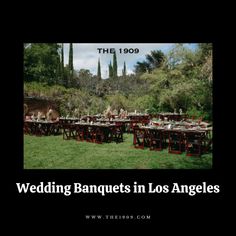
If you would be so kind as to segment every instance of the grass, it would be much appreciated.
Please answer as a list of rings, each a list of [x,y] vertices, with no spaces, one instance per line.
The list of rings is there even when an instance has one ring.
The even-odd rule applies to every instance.
[[[117,144],[115,142],[109,143],[99,144],[84,142],[78,142],[74,140],[63,140],[62,136],[53,136],[39,137],[27,135],[24,136],[24,168],[27,169],[207,169],[212,168],[212,153],[202,155],[202,157],[187,157],[185,152],[180,155],[174,154],[169,154],[167,149],[160,151],[151,151],[147,148],[143,150],[135,149],[132,144],[133,134],[124,134],[124,142]]]

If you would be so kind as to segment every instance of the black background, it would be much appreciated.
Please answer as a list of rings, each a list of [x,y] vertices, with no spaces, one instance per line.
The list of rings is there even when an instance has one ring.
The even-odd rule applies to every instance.
[[[68,25],[62,23],[63,30],[54,22],[49,24],[41,17],[32,25],[27,25],[27,18],[18,25],[13,25],[6,30],[12,35],[10,43],[14,46],[9,58],[12,62],[5,67],[11,75],[11,79],[7,80],[13,92],[4,96],[6,100],[3,105],[8,114],[8,123],[3,122],[4,140],[8,145],[4,146],[7,150],[5,158],[8,162],[7,168],[2,167],[6,173],[7,184],[6,188],[7,206],[15,219],[20,220],[24,216],[27,220],[32,219],[33,225],[37,226],[37,220],[33,221],[34,217],[43,221],[45,225],[50,225],[51,219],[55,219],[62,227],[67,220],[73,229],[73,223],[83,223],[87,224],[96,223],[96,221],[85,221],[84,214],[92,214],[151,215],[152,220],[135,222],[118,220],[115,223],[129,223],[148,224],[153,223],[158,225],[159,219],[169,222],[170,221],[183,220],[184,224],[201,222],[202,226],[207,224],[212,217],[218,215],[229,192],[227,185],[225,172],[227,160],[232,157],[224,148],[227,144],[227,131],[222,127],[228,108],[225,103],[226,74],[225,43],[221,36],[225,30],[224,25],[220,24],[215,30],[212,19],[208,19],[206,24],[202,22],[193,23],[189,26],[189,16],[182,15],[175,24],[171,22],[163,25],[163,20],[153,17],[156,23],[151,26],[146,24],[139,29],[135,25],[139,24],[139,18],[132,18],[129,22],[123,19],[118,26],[108,27],[109,18],[100,21],[99,28],[95,22],[85,26],[84,21],[73,16],[74,24],[77,19],[79,24]],[[23,42],[35,42],[112,43],[193,43],[208,42],[213,44],[213,54],[214,108],[213,112],[214,124],[213,168],[208,170],[23,170],[23,132],[22,128],[23,96]],[[85,184],[123,184],[133,185],[134,180],[145,185],[150,182],[157,184],[171,184],[175,182],[182,184],[200,184],[204,183],[220,185],[220,194],[197,194],[192,197],[186,194],[108,194],[104,197],[99,194],[73,194],[68,197],[58,194],[18,194],[15,182],[38,184],[42,181],[46,183],[54,181],[58,184],[71,184],[78,182]],[[101,223],[114,223],[110,221],[105,221]]]

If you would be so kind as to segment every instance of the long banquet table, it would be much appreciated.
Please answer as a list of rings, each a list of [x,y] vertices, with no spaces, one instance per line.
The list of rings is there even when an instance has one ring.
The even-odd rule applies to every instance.
[[[177,137],[178,136],[181,141],[182,144],[186,145],[186,149],[188,149],[187,141],[188,142],[191,138],[194,145],[198,143],[199,143],[199,146],[204,146],[204,151],[206,151],[209,146],[212,142],[212,127],[206,128],[195,128],[197,127],[189,128],[180,127],[176,128],[172,128],[153,126],[139,126],[141,127],[137,127],[134,133],[133,140],[133,144],[135,145],[138,143],[142,143],[142,149],[145,146],[150,147],[151,131],[160,131],[156,133],[160,133],[161,135],[161,141],[163,144],[163,146],[167,145],[167,139],[168,141],[168,145],[169,147],[173,136]],[[195,141],[193,137],[198,137]],[[141,137],[142,141],[139,141]]]
[[[174,113],[158,113],[158,115],[161,120],[165,120],[165,117],[168,121],[170,120],[179,121],[183,119],[186,119],[187,115],[186,117],[186,114]]]
[[[43,121],[31,120],[25,120],[24,123],[24,133],[27,134],[40,136],[43,135],[49,136],[47,135],[54,135],[59,134],[60,130],[59,122],[57,121],[47,121],[41,120]]]
[[[121,126],[116,124],[93,123],[91,123],[81,122],[77,122],[72,124],[67,124],[63,126],[63,138],[66,139],[76,139],[79,141],[83,141],[83,140],[91,142],[101,143],[106,142],[110,142],[114,140],[118,142],[119,141],[123,141],[123,134]]]

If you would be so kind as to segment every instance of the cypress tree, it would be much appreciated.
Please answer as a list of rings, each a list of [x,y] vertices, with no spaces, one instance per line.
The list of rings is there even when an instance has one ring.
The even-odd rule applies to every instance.
[[[61,70],[61,62],[59,54],[57,60],[58,61],[57,64],[58,64],[57,67],[57,73],[55,81],[56,84],[60,84],[61,82],[62,73]]]
[[[73,76],[73,45],[74,44],[70,43],[69,50],[69,64],[68,62],[69,70],[69,81],[70,79],[69,83],[70,85],[72,84]]]
[[[124,66],[122,72],[123,77],[127,76],[126,75],[126,63],[124,61]]]
[[[116,50],[113,55],[113,76],[114,78],[117,77],[117,63]]]
[[[61,77],[62,85],[63,83],[66,87],[67,85],[67,78],[65,77],[64,70],[64,45],[62,42],[61,47]]]
[[[61,49],[61,69],[63,75],[64,73],[64,45],[62,42]]]
[[[98,60],[97,76],[100,80],[101,78],[101,71],[100,58]]]
[[[69,52],[69,70],[72,71],[73,71],[73,45],[74,44],[70,43]]]
[[[109,78],[112,78],[113,76],[113,70],[112,65],[110,60],[110,64],[108,65],[109,69]]]

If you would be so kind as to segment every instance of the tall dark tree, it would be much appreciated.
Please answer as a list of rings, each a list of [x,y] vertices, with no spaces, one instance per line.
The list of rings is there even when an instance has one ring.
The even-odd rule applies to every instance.
[[[61,47],[61,68],[63,72],[64,70],[64,45],[62,42]]]
[[[57,65],[58,63],[57,70],[57,75],[55,81],[56,84],[61,84],[62,83],[62,79],[61,64],[61,60],[59,56],[58,58],[58,60]]]
[[[70,43],[69,54],[69,68],[72,72],[74,70],[73,63],[73,45],[74,44]]]
[[[68,84],[67,80],[67,77],[65,76],[64,69],[64,45],[62,42],[61,47],[61,76],[62,84],[66,86],[66,88]]]
[[[98,62],[97,72],[97,76],[100,80],[101,78],[101,70],[100,59],[99,57]]]
[[[110,64],[108,65],[109,69],[109,78],[112,78],[113,76],[113,70],[112,65],[110,60]]]
[[[68,65],[69,69],[69,85],[72,85],[73,81],[72,82],[73,78],[73,69],[74,71],[73,64],[73,45],[74,44],[70,43],[69,48],[69,61]]]
[[[69,50],[69,70],[72,71],[73,71],[73,45],[74,44],[70,43]]]
[[[125,77],[126,75],[126,63],[124,61],[124,66],[122,72],[122,76]]]
[[[116,50],[113,55],[113,78],[117,77],[117,63]]]

